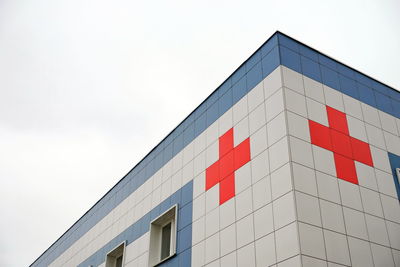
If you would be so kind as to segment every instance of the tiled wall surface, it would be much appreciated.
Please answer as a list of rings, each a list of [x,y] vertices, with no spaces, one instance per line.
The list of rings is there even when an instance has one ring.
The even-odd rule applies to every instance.
[[[254,54],[104,197],[31,266],[104,266],[105,255],[123,240],[127,241],[125,265],[131,267],[147,266],[149,241],[148,227],[151,220],[174,204],[179,203],[177,250],[177,256],[166,262],[162,266],[358,266],[400,266],[400,224],[399,185],[395,183],[393,168],[400,166],[400,93],[377,82],[277,32]],[[318,126],[316,132],[310,132],[310,123]],[[247,158],[246,141],[250,152]],[[355,141],[359,149],[352,149]],[[337,138],[331,139],[332,130]],[[232,133],[232,138],[222,138]]]
[[[400,155],[400,119],[393,116],[287,68],[283,67],[283,80],[286,104],[286,118],[288,125],[290,156],[292,164],[292,173],[298,236],[300,243],[301,256],[291,255],[302,261],[303,266],[400,266],[400,206],[388,153]],[[326,105],[346,114],[347,123],[350,136],[368,143],[372,154],[373,167],[355,160],[358,185],[337,177],[339,170],[332,151],[313,144],[309,129],[310,120],[331,128]],[[289,223],[294,219],[285,221]]]
[[[388,154],[400,155],[400,120],[390,115],[285,67],[280,67],[234,106],[232,115],[234,130],[238,138],[236,145],[249,136],[251,147],[251,161],[236,172],[236,197],[218,206],[218,185],[205,192],[203,180],[194,184],[192,266],[400,266],[400,207]],[[329,128],[326,105],[345,114],[350,136],[368,143],[374,167],[355,161],[357,184],[338,178],[338,167],[335,163],[334,152],[311,144],[309,119]],[[276,82],[273,87],[268,82],[272,80]],[[282,87],[277,83],[282,76]]]

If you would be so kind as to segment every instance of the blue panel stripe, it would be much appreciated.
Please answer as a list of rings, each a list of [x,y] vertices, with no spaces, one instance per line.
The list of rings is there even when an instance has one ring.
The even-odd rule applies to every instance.
[[[281,64],[308,77],[324,84],[358,100],[374,107],[395,117],[400,118],[400,92],[393,89],[365,75],[314,50],[283,34],[279,34],[279,47],[281,60]]]
[[[174,205],[178,203],[178,207],[177,244],[177,255],[159,266],[166,266],[174,262],[185,261],[185,265],[174,264],[173,266],[191,266],[191,254],[192,232],[192,214],[193,184],[191,180],[190,182],[169,197],[121,233],[84,261],[77,266],[79,267],[98,266],[104,262],[107,254],[118,245],[124,241],[126,241],[126,245],[128,245],[135,241],[147,232],[149,231],[150,222],[166,211]]]
[[[47,250],[30,266],[46,266],[53,261],[127,197],[163,166],[239,100],[250,90],[281,64],[315,80],[320,81],[324,84],[399,118],[400,118],[400,93],[389,87],[326,56],[315,50],[304,45],[281,33],[277,32],[272,36],[179,125],[90,209]]]
[[[399,201],[400,201],[400,186],[399,181],[397,177],[396,168],[400,168],[400,156],[398,155],[393,154],[389,152],[388,154],[391,167],[394,180],[394,182],[396,189]]]

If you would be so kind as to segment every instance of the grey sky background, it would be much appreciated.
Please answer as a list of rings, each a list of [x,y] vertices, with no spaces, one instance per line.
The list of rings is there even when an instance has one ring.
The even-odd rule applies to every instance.
[[[193,1],[173,0],[167,1],[99,0],[94,1],[76,0],[0,0],[0,266],[28,266],[183,119],[275,31],[279,30],[363,72],[396,88],[400,88],[400,4],[399,0],[325,1],[226,1]]]

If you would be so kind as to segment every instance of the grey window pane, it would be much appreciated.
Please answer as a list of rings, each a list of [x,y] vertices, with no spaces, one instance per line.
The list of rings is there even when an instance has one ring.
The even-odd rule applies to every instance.
[[[162,232],[161,251],[161,261],[169,256],[170,256],[170,252],[171,228],[171,223],[169,223],[162,228]]]
[[[122,267],[122,260],[123,256],[122,255],[120,256],[116,259],[116,267]]]

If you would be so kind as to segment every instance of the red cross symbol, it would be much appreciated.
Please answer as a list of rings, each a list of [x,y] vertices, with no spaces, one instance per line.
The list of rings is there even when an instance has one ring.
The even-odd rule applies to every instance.
[[[346,114],[330,107],[326,105],[326,109],[328,118],[329,128],[316,122],[309,120],[309,126],[310,130],[311,142],[313,144],[331,151],[334,153],[334,159],[337,177],[346,181],[356,184],[358,184],[358,180],[354,161],[357,161],[373,167],[373,163],[369,144],[350,136],[347,121]]]
[[[250,139],[248,138],[235,147],[234,148],[233,127],[219,138],[219,160],[214,163],[206,169],[206,190],[208,190],[219,183],[219,201],[220,205],[235,196],[235,171],[250,161]]]

